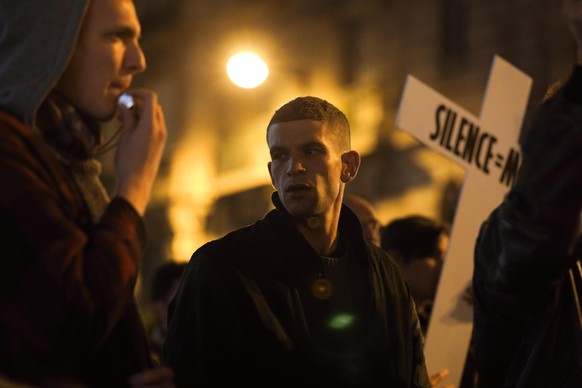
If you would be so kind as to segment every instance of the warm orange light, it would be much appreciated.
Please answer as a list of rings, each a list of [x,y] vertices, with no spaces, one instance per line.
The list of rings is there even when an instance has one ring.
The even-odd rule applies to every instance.
[[[244,52],[234,55],[228,60],[226,68],[228,76],[234,84],[242,88],[254,88],[260,85],[265,81],[269,74],[269,69],[265,62],[256,54],[249,52]]]

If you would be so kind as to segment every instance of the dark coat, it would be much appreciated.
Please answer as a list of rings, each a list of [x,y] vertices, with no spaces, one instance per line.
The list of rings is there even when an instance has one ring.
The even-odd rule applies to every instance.
[[[579,68],[567,85],[539,108],[522,137],[523,161],[514,186],[502,203],[482,226],[476,245],[473,282],[474,302],[474,325],[473,340],[480,388],[518,387],[522,388],[551,387],[582,387],[582,268],[578,259],[582,258],[582,246],[578,229],[582,205],[582,105],[572,93],[581,94],[582,68]]]
[[[150,362],[145,335],[133,296],[145,235],[143,220],[125,200],[116,197],[108,206],[99,223],[93,224],[87,207],[73,179],[40,136],[15,118],[0,110],[0,175],[2,182],[0,193],[0,238],[2,249],[2,261],[0,273],[0,374],[20,381],[59,386],[64,381],[76,381],[91,386],[125,387],[128,376],[149,366]]]
[[[353,277],[361,273],[362,298],[355,321],[354,338],[348,334],[333,332],[324,324],[329,307],[326,301],[315,297],[313,291],[314,281],[322,276],[323,266],[320,258],[298,231],[274,193],[273,198],[277,207],[256,223],[233,232],[218,240],[206,244],[194,253],[187,267],[177,294],[169,309],[169,328],[164,349],[164,361],[175,369],[178,387],[226,386],[229,381],[239,385],[280,387],[287,386],[354,386],[429,387],[422,349],[422,335],[412,299],[397,265],[383,250],[364,242],[357,217],[344,205],[341,213],[339,229],[356,253],[351,259],[355,262]]]

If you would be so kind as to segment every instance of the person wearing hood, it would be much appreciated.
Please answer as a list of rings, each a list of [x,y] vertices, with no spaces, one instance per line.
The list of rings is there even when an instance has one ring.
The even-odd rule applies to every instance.
[[[275,191],[271,194],[275,208],[255,223],[232,232],[199,248],[189,261],[176,294],[168,310],[169,325],[162,358],[176,372],[176,384],[180,387],[211,387],[236,385],[258,387],[426,387],[430,386],[422,349],[423,338],[413,301],[397,264],[379,247],[365,240],[360,222],[354,212],[342,203],[345,186],[356,177],[360,164],[360,153],[351,149],[349,124],[344,114],[328,101],[312,96],[295,98],[277,110],[267,126],[267,141],[271,158],[268,168]]]
[[[131,89],[132,78],[146,68],[145,59],[138,41],[141,28],[132,0],[59,0],[28,2],[12,0],[0,0],[0,175],[3,181],[0,193],[0,234],[3,256],[0,273],[0,379],[38,386],[112,387],[158,383],[172,386],[172,370],[152,364],[144,330],[133,295],[145,240],[143,217],[157,172],[167,136],[164,117],[154,92],[144,89]],[[99,180],[100,165],[95,158],[101,141],[100,125],[116,115],[121,118],[122,126],[115,157],[117,188],[111,199]],[[136,105],[131,109],[116,104],[124,91],[133,96]]]

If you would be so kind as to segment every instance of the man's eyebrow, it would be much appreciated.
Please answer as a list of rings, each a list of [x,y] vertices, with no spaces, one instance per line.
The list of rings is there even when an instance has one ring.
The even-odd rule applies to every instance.
[[[269,150],[271,154],[275,152],[278,152],[286,149],[286,147],[281,146],[277,145],[273,145]]]
[[[326,148],[326,146],[322,143],[318,141],[313,141],[305,143],[300,146],[302,148],[313,147],[317,147]]]
[[[119,24],[121,25],[112,26],[110,29],[109,34],[119,34],[123,36],[123,37],[130,38],[137,37],[138,39],[141,38],[141,30],[129,25]]]

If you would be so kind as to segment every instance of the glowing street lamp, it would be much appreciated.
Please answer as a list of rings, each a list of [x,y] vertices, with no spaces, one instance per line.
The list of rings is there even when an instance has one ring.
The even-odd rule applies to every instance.
[[[228,76],[234,84],[242,88],[254,88],[262,84],[266,79],[269,73],[268,65],[256,54],[249,52],[243,52],[233,55],[228,61],[226,67]]]

